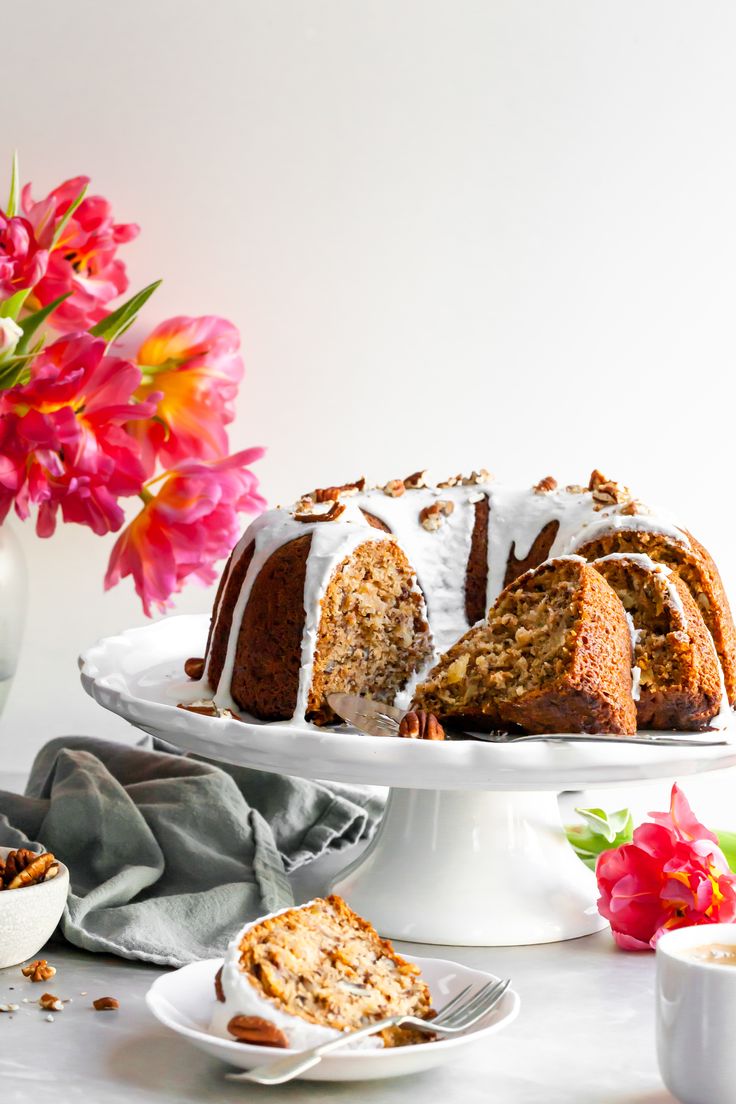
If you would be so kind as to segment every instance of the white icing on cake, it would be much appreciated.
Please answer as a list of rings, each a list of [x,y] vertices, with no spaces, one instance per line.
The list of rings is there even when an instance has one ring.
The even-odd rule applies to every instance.
[[[470,485],[451,488],[430,488],[409,491],[395,499],[380,491],[371,491],[360,497],[365,509],[388,526],[416,572],[419,586],[425,596],[429,621],[437,653],[445,651],[470,627],[465,610],[466,567],[470,555],[475,513],[473,498],[477,488]],[[443,520],[439,530],[429,531],[422,526],[420,516],[421,510],[443,501],[451,502],[454,510]]]
[[[223,963],[221,982],[225,1002],[217,1001],[209,1027],[211,1033],[223,1038],[233,1040],[233,1036],[227,1031],[227,1025],[235,1015],[255,1016],[268,1020],[284,1033],[290,1049],[301,1050],[310,1048],[338,1037],[342,1034],[338,1029],[313,1023],[285,1011],[277,1002],[265,997],[250,980],[248,973],[242,970],[240,963],[240,945],[244,936],[251,928],[267,919],[292,911],[295,907],[306,908],[315,902],[311,901],[301,906],[290,906],[246,924],[228,945]],[[374,1048],[383,1046],[382,1040],[370,1037],[361,1043],[356,1044],[356,1048]]]
[[[489,503],[486,611],[501,593],[510,554],[520,561],[528,556],[538,534],[552,521],[558,527],[547,558],[573,557],[583,544],[621,530],[658,533],[689,547],[688,536],[663,513],[623,514],[624,504],[600,505],[589,491],[573,492],[561,489],[540,493],[530,488],[517,489],[489,481],[451,487],[408,489],[396,498],[376,489],[341,496],[345,510],[335,521],[296,521],[291,511],[277,508],[260,516],[249,527],[233,553],[228,579],[253,542],[255,549],[234,609],[223,670],[217,687],[209,689],[219,707],[238,709],[230,695],[239,629],[255,578],[271,555],[288,542],[311,533],[312,539],[306,570],[304,594],[305,622],[295,720],[303,724],[312,677],[322,600],[338,564],[366,541],[396,540],[416,574],[416,583],[425,603],[436,656],[447,649],[470,628],[466,612],[466,575],[475,522],[475,504],[485,496]],[[436,529],[428,530],[421,524],[420,513],[437,502],[452,502],[452,510]],[[667,577],[671,569],[639,554],[613,554],[643,563]],[[686,627],[685,612],[676,586],[670,583],[670,596]],[[413,686],[426,674],[426,666],[396,700],[400,704],[409,701]],[[392,532],[387,533],[369,524],[361,508],[381,520]]]

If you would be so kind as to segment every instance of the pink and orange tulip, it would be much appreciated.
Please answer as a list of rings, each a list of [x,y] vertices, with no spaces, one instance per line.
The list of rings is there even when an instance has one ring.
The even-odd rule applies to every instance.
[[[610,922],[614,940],[623,950],[651,950],[665,931],[684,926],[736,921],[736,878],[720,848],[716,836],[696,820],[684,795],[675,783],[672,789],[670,810],[665,813],[650,813],[654,823],[643,823],[634,832],[632,842],[602,853],[597,860],[596,874],[601,895],[598,902],[599,911]]]

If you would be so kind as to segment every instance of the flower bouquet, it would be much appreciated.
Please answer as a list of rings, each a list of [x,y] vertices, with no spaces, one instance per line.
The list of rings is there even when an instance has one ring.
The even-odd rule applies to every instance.
[[[108,588],[130,575],[146,612],[165,609],[189,576],[208,584],[215,580],[214,562],[228,554],[238,536],[238,512],[259,512],[265,505],[249,465],[264,453],[256,447],[229,455],[227,430],[243,371],[238,330],[219,317],[175,317],[159,323],[135,349],[127,346],[124,337],[161,281],[153,283],[117,306],[129,283],[119,249],[138,235],[138,225],[117,223],[106,198],[88,194],[89,179],[81,176],[64,182],[43,199],[33,200],[30,183],[21,189],[14,158],[8,203],[0,212],[0,524],[12,508],[24,520],[35,510],[37,535],[51,537],[59,520],[86,525],[100,536],[118,532],[103,585]],[[140,509],[125,527],[124,500],[137,497]]]

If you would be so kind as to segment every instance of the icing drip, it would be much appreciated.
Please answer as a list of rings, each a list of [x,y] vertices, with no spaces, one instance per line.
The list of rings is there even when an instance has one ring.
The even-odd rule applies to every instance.
[[[636,650],[641,636],[642,630],[636,628],[633,618],[628,611],[625,614],[631,639],[632,651],[632,660],[636,659]],[[639,701],[641,694],[641,667],[637,664],[633,662],[632,669],[632,697],[634,701]]]
[[[321,602],[335,571],[343,559],[364,543],[390,539],[388,534],[365,524],[361,514],[360,519],[349,532],[335,533],[332,528],[333,523],[317,524],[314,528],[307,566],[304,590],[305,618],[297,700],[294,717],[304,717],[306,713],[314,663],[321,611]]]
[[[295,717],[303,717],[316,640],[316,630],[321,600],[335,569],[342,559],[362,543],[389,539],[388,535],[368,525],[356,505],[352,503],[338,523],[334,522],[297,523],[287,511],[279,509],[268,511],[257,519],[245,534],[254,539],[255,551],[234,609],[226,656],[218,686],[214,690],[214,700],[218,706],[238,710],[230,695],[238,638],[236,627],[240,625],[254,581],[263,566],[274,552],[288,542],[311,533],[312,543],[308,560],[304,596],[306,617],[299,687]],[[251,542],[240,541],[238,554],[242,556]],[[233,556],[232,571],[237,560]]]
[[[253,542],[253,557],[235,605],[222,675],[213,695],[218,706],[237,709],[230,695],[238,632],[254,580],[269,557],[283,544],[309,533],[313,534],[305,578],[305,625],[295,718],[302,722],[307,704],[319,624],[320,604],[337,565],[363,542],[395,539],[409,560],[424,598],[436,653],[444,651],[469,629],[465,608],[466,571],[472,544],[476,501],[485,496],[489,503],[486,609],[490,607],[501,592],[510,553],[520,561],[528,556],[537,536],[552,521],[558,525],[548,558],[572,557],[583,543],[619,530],[658,532],[689,547],[688,537],[662,514],[621,514],[622,505],[597,507],[590,492],[572,493],[561,489],[543,493],[486,482],[442,488],[409,489],[396,498],[376,489],[340,497],[345,510],[336,520],[327,522],[296,522],[288,510],[271,510],[254,521],[241,539],[232,558],[228,578]],[[439,526],[428,531],[421,523],[420,512],[438,502],[452,503],[451,512],[444,511]],[[390,528],[390,535],[370,525],[362,512],[361,507]],[[671,583],[670,595],[684,622],[686,617],[676,587]],[[670,570],[644,557],[629,555],[630,560],[645,560],[664,575]],[[427,672],[421,672],[412,681],[413,686]],[[400,696],[406,702],[411,687]]]
[[[435,647],[438,653],[447,650],[470,626],[465,613],[465,570],[470,554],[475,515],[474,506],[479,488],[463,486],[443,489],[431,488],[409,491],[395,499],[379,491],[368,492],[363,498],[364,508],[389,527],[416,572],[418,584],[424,595]],[[429,531],[422,526],[419,516],[422,510],[438,501],[450,501],[454,508],[436,531]]]

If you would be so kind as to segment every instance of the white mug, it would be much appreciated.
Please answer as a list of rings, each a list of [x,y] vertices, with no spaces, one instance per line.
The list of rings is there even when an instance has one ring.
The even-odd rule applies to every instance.
[[[656,1018],[657,1053],[660,1072],[667,1088],[683,1104],[736,1104],[736,966],[694,960],[683,956],[686,952],[712,943],[736,946],[736,924],[704,924],[666,932],[657,943]]]

